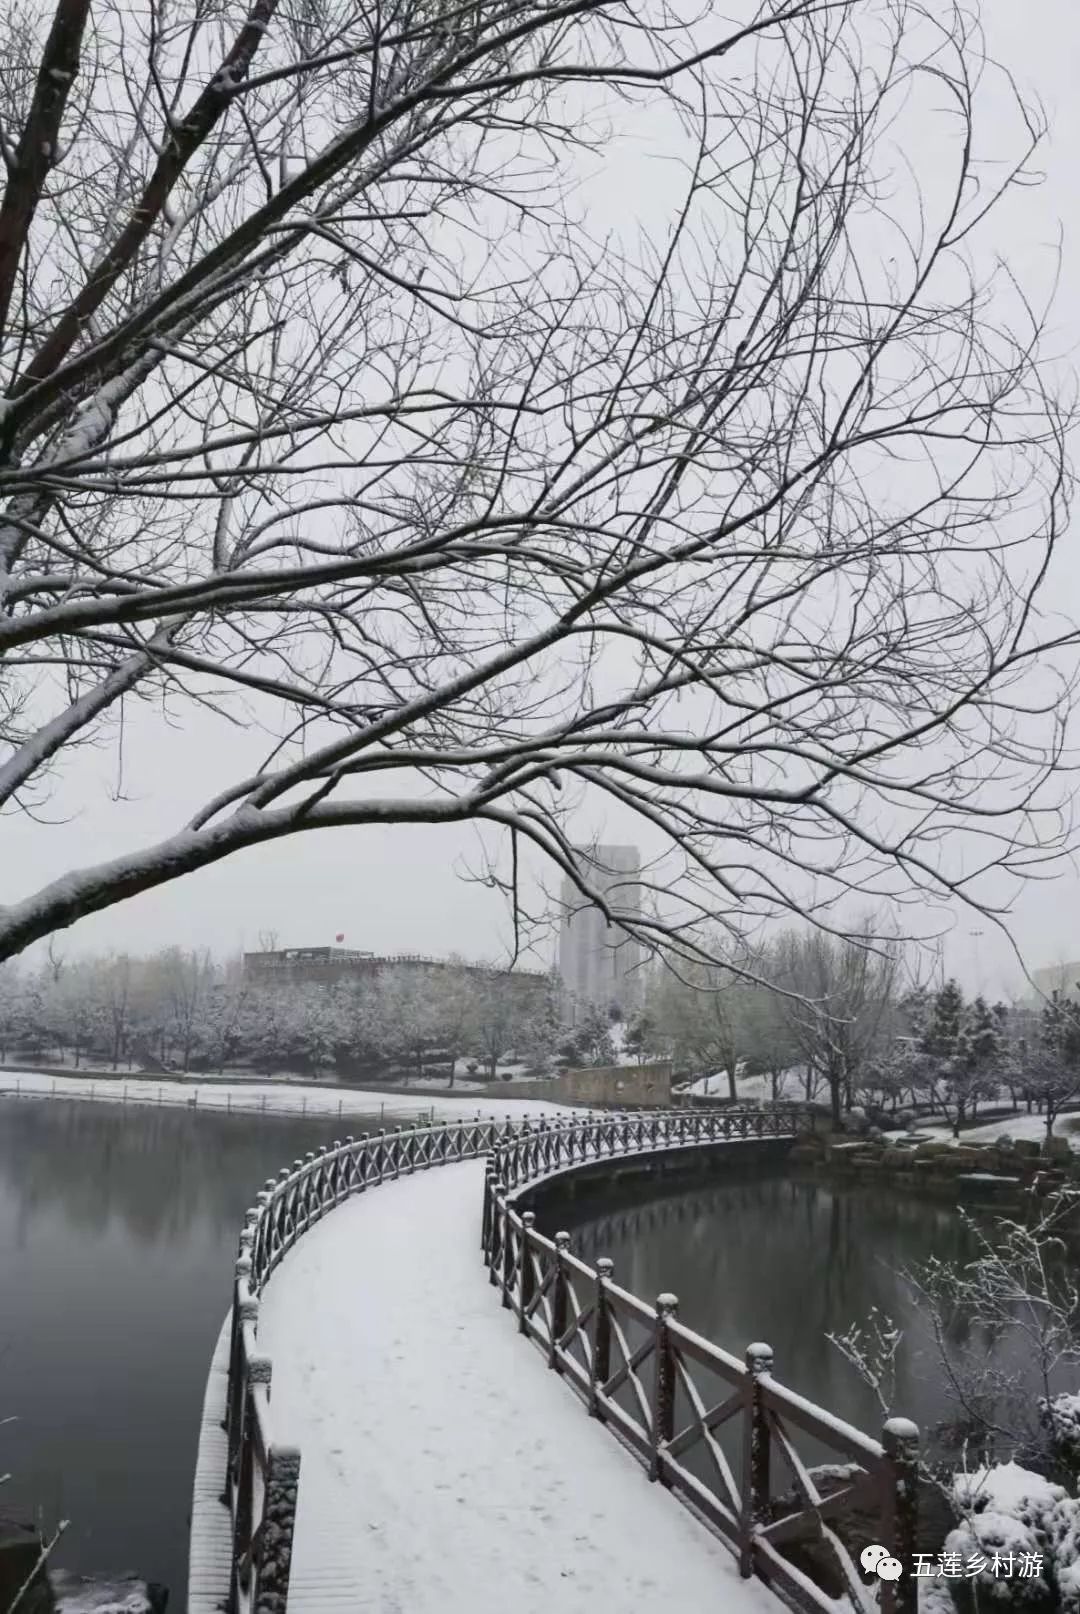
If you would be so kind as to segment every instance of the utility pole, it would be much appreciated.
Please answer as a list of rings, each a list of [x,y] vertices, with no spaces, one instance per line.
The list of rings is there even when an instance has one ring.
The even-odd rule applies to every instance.
[[[975,983],[975,996],[981,995],[982,990],[982,979],[979,952],[979,940],[985,933],[980,929],[972,929],[968,933],[972,943]]]

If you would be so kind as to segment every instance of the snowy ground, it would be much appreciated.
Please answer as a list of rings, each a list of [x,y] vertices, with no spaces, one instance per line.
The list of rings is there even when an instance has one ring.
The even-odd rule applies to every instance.
[[[303,1237],[271,1280],[263,1299],[258,1339],[272,1359],[274,1437],[301,1447],[301,1476],[289,1602],[293,1614],[585,1614],[650,1605],[680,1614],[777,1614],[780,1605],[760,1583],[741,1581],[732,1555],[644,1473],[519,1334],[488,1282],[478,1247],[482,1163],[470,1162],[403,1179],[342,1205]]]
[[[680,1086],[675,1091],[698,1097],[713,1097],[728,1098],[731,1092],[727,1069],[722,1069]],[[745,1065],[737,1065],[736,1070],[736,1089],[739,1099],[749,1101],[772,1101],[774,1085],[770,1075],[747,1076],[742,1073]],[[777,1097],[785,1100],[802,1099],[805,1095],[803,1066],[789,1068],[779,1073],[777,1079]]]
[[[1000,1117],[981,1126],[963,1129],[959,1140],[953,1139],[951,1125],[938,1119],[933,1121],[920,1119],[915,1123],[915,1130],[951,1142],[958,1142],[961,1146],[969,1142],[992,1142],[1005,1135],[1013,1139],[1044,1140],[1046,1133],[1045,1116],[1022,1114]],[[1074,1114],[1057,1117],[1054,1127],[1054,1135],[1067,1137],[1075,1150],[1080,1146],[1080,1134],[1071,1130],[1070,1123],[1077,1118]],[[902,1137],[904,1132],[885,1133],[890,1137]]]
[[[143,1105],[188,1106],[223,1112],[245,1112],[346,1118],[352,1115],[384,1117],[388,1122],[416,1120],[432,1115],[437,1119],[467,1119],[474,1115],[518,1117],[570,1113],[567,1107],[531,1099],[501,1101],[490,1090],[479,1103],[475,1092],[456,1098],[446,1093],[420,1097],[392,1091],[384,1101],[377,1092],[330,1087],[294,1086],[284,1083],[205,1083],[152,1078],[103,1079],[51,1076],[2,1068],[0,1072],[0,1096],[50,1097]]]

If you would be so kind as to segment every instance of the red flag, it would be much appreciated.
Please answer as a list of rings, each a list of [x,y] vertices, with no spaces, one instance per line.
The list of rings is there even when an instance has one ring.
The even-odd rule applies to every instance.
[[[344,941],[345,937],[344,933],[338,933],[335,938],[336,943],[340,943]]]

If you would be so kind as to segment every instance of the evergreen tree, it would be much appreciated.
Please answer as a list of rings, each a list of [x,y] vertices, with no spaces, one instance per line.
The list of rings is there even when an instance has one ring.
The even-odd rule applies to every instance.
[[[1074,1068],[1080,1064],[1080,1000],[1074,1000],[1055,990],[1042,1012],[1041,1041],[1044,1048],[1055,1055],[1065,1067]]]
[[[1064,1105],[1080,1094],[1080,1001],[1055,991],[1043,1009],[1038,1047],[1027,1052],[1024,1064],[1025,1087],[1044,1109],[1047,1142],[1053,1134],[1054,1123]]]
[[[992,1009],[981,995],[976,997],[968,1013],[964,1029],[967,1059],[975,1068],[984,1072],[997,1061],[1004,1049],[1004,1006],[999,1004]]]
[[[949,979],[932,998],[929,1015],[920,1037],[920,1046],[923,1051],[941,1060],[951,1060],[958,1054],[965,1020],[965,1005],[962,991],[955,979]]]

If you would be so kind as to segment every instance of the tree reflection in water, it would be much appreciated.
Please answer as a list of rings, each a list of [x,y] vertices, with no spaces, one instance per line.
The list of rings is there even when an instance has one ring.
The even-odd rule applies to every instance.
[[[134,1568],[170,1587],[170,1609],[186,1606],[187,1525],[198,1422],[211,1351],[229,1300],[230,1278],[244,1212],[267,1177],[294,1158],[333,1140],[334,1121],[57,1101],[0,1100],[0,1349],[1,1415],[18,1418],[1,1431],[0,1471],[14,1475],[4,1490],[4,1508],[73,1521],[57,1553],[57,1562],[77,1570]],[[375,1115],[348,1119],[353,1134],[379,1126]]]
[[[604,1254],[614,1259],[616,1281],[649,1301],[666,1289],[678,1294],[683,1321],[740,1357],[749,1342],[764,1339],[774,1348],[777,1378],[868,1432],[877,1434],[882,1416],[873,1396],[825,1337],[864,1320],[872,1307],[893,1318],[904,1332],[896,1383],[896,1408],[928,1431],[950,1412],[929,1332],[898,1270],[920,1266],[931,1254],[948,1260],[966,1256],[967,1236],[952,1206],[884,1192],[865,1185],[838,1186],[770,1173],[671,1194],[636,1205],[612,1205],[599,1215],[594,1208],[546,1206],[541,1219],[545,1232],[564,1225],[572,1234],[572,1249],[589,1262]]]

